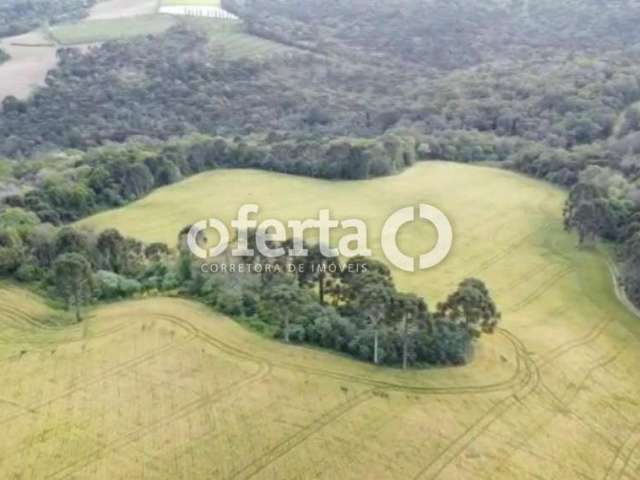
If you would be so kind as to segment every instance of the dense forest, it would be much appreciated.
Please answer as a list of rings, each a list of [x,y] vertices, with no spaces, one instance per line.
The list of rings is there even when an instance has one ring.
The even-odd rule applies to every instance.
[[[597,53],[620,49],[632,49],[640,47],[640,34],[636,27],[640,17],[640,5],[633,0],[538,0],[534,2],[526,0],[332,0],[223,0],[223,4],[248,20],[253,32],[305,49],[347,57],[413,65],[435,70],[451,70],[521,58],[534,52],[537,56],[552,55],[560,51]]]
[[[205,169],[232,166],[255,167],[330,178],[362,178],[393,173],[419,158],[471,162],[492,162],[572,189],[565,214],[566,228],[577,231],[583,245],[598,237],[619,243],[623,280],[632,299],[640,304],[640,46],[640,4],[630,0],[499,1],[389,0],[224,0],[224,6],[246,19],[247,32],[294,47],[288,53],[259,61],[227,58],[222,51],[209,48],[207,33],[185,24],[158,36],[105,44],[87,51],[61,50],[59,67],[49,73],[45,86],[24,102],[8,96],[3,102],[0,117],[0,155],[13,159],[34,189],[23,197],[9,197],[9,203],[29,209],[48,221],[65,222],[134,199],[154,188]],[[75,188],[68,182],[50,182],[36,169],[49,154],[63,149],[90,151],[69,167]],[[125,150],[136,150],[135,177],[123,176],[112,161],[91,160],[92,150],[111,143],[132,142]],[[207,146],[174,148],[179,137],[205,134]],[[118,178],[136,178],[139,184],[124,187]],[[102,189],[99,178],[110,179]]]
[[[23,186],[31,186],[26,193],[5,196],[4,204],[26,209],[36,214],[40,220],[56,225],[75,221],[104,209],[119,207],[142,197],[154,189],[171,184],[191,175],[219,168],[256,168],[287,173],[337,179],[365,179],[397,172],[415,163],[417,146],[414,137],[389,134],[373,139],[338,138],[325,142],[318,140],[292,141],[283,136],[229,139],[198,134],[160,145],[130,144],[123,146],[107,146],[69,157],[46,157],[42,160],[23,163],[14,169],[14,174]]]
[[[91,6],[96,3],[96,0],[4,0],[0,5],[0,37],[6,37],[28,32],[45,24],[59,23],[84,17]]]

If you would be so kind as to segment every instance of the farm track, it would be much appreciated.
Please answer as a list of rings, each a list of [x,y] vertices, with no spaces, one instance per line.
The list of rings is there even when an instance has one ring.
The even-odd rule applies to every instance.
[[[238,471],[231,474],[228,478],[247,480],[254,477],[281,458],[285,456],[312,436],[326,427],[337,421],[342,417],[361,405],[372,399],[374,395],[372,390],[368,390],[355,396],[325,413],[304,428],[284,440],[260,457],[250,463]]]
[[[615,452],[617,446],[601,432],[597,431],[593,425],[586,419],[572,411],[570,407],[575,401],[579,391],[596,371],[605,368],[619,358],[625,349],[623,349],[605,356],[590,367],[579,384],[574,387],[576,392],[570,400],[565,400],[564,395],[558,396],[541,381],[541,385],[551,396],[553,400],[562,410],[556,413],[552,419],[546,422],[540,423],[537,428],[529,431],[514,443],[507,446],[514,452],[519,451],[525,451],[532,455],[536,455],[532,451],[525,448],[531,441],[534,436],[541,431],[559,414],[567,414],[573,417],[580,423],[588,428]],[[490,472],[483,476],[486,480],[490,480],[497,474],[504,471],[507,462],[502,462],[497,469]],[[548,458],[544,461],[553,462],[553,458]]]
[[[501,400],[451,444],[415,479],[432,472],[434,479],[463,452],[468,446],[485,432],[517,403],[522,401],[539,387],[540,377],[538,366],[531,360],[523,343],[508,331],[500,329],[499,333],[507,338],[514,347],[517,361],[516,371],[511,379],[491,385],[452,387],[428,387],[413,385],[402,385],[376,380],[363,376],[344,374],[328,370],[291,364],[286,362],[273,362],[221,340],[202,330],[183,318],[164,314],[151,314],[186,331],[190,335],[184,343],[196,338],[230,355],[254,362],[261,366],[260,372],[245,382],[251,383],[267,376],[273,366],[334,379],[394,391],[410,392],[431,395],[435,394],[452,395],[463,393],[486,393],[516,390],[513,394]],[[278,459],[284,456],[315,433],[357,406],[349,401],[324,415],[302,430],[281,443],[269,452],[237,473],[240,478],[250,478],[266,468]],[[122,449],[158,428],[187,416],[244,386],[244,380],[211,397],[200,398],[185,405],[167,417],[101,447],[101,452]],[[108,377],[147,361],[175,345],[169,345],[156,352],[149,353],[114,367],[100,376],[45,402],[27,407],[25,414],[36,412],[40,408]],[[610,320],[597,325],[582,338],[574,340],[555,348],[544,357],[541,366],[545,366],[555,359],[598,338],[606,328]],[[53,474],[49,478],[63,478],[71,469],[77,472],[93,462],[96,457],[94,453]],[[0,420],[1,425],[21,416],[21,414]],[[369,399],[363,397],[362,402]]]
[[[491,267],[509,257],[512,253],[532,239],[553,225],[550,221],[543,224],[539,227],[522,235],[517,237],[502,249],[490,257],[484,260],[474,269],[469,271],[464,277],[472,277],[487,271]],[[538,212],[543,215],[547,214],[542,207],[553,198],[551,193],[547,193],[543,199],[536,205]],[[512,223],[510,219],[497,227],[491,227],[492,233],[499,232],[503,230]],[[482,223],[492,225],[495,218],[500,218],[502,214],[498,214],[490,216],[491,221]],[[477,228],[472,228],[472,231],[476,232]],[[527,282],[527,277],[524,277],[523,281]],[[456,284],[449,284],[452,287]]]
[[[540,385],[547,389],[542,380],[541,369],[575,349],[582,347],[594,341],[601,336],[612,320],[607,320],[597,325],[581,338],[567,342],[557,347],[542,358],[542,362],[540,365],[529,357],[525,346],[516,337],[512,336],[513,341],[518,343],[523,352],[527,362],[526,366],[529,380],[514,394],[500,401],[470,427],[458,437],[424,469],[415,476],[414,480],[424,478],[435,479],[476,440],[518,403],[522,403],[526,398],[537,390]],[[606,359],[603,363],[607,365],[616,359],[617,355],[612,359]],[[586,377],[592,375],[591,370]],[[507,336],[510,332],[503,331]],[[594,370],[601,365],[596,365]],[[562,406],[566,406],[562,401]],[[640,424],[638,428],[640,434]]]
[[[609,319],[597,324],[582,337],[557,346],[542,357],[539,364],[531,358],[525,346],[517,337],[505,330],[498,330],[515,348],[517,365],[513,378],[505,381],[483,386],[441,387],[429,387],[418,385],[404,385],[376,380],[366,376],[344,374],[328,370],[282,362],[273,362],[221,340],[199,328],[187,320],[176,316],[151,313],[154,317],[167,321],[189,333],[191,338],[196,338],[230,355],[254,362],[260,365],[258,372],[248,379],[239,381],[219,392],[190,402],[168,416],[102,446],[100,452],[118,450],[130,445],[156,429],[181,419],[232,394],[244,386],[267,376],[273,367],[281,368],[391,391],[409,392],[427,395],[453,395],[461,393],[485,393],[505,391],[512,391],[511,395],[500,400],[484,415],[457,438],[421,472],[415,478],[436,478],[476,440],[484,434],[512,408],[522,402],[538,389],[542,382],[540,369],[547,367],[556,359],[599,338],[614,319]],[[336,421],[361,404],[371,399],[372,389],[337,406],[277,445],[262,456],[241,469],[233,473],[232,478],[252,478],[286,455],[314,434]],[[635,451],[640,445],[640,426],[639,424],[617,453],[609,468],[605,480],[622,477]],[[520,308],[540,297],[558,281],[570,273],[570,269],[559,271],[516,306]],[[63,478],[81,470],[95,461],[95,452],[46,478]],[[593,372],[610,364],[620,353],[604,358],[591,367],[579,385],[583,385]],[[559,404],[570,407],[577,394],[567,403],[549,390]],[[89,385],[84,385],[40,405],[48,404]],[[510,447],[516,450],[523,449],[530,437]],[[113,366],[119,371],[129,369],[130,365]],[[0,425],[7,422],[10,418],[0,420]]]
[[[84,382],[53,397],[45,401],[23,407],[31,413],[37,413],[38,410],[70,395],[80,391],[89,386],[97,384],[125,370],[146,362],[151,359],[176,347],[179,344],[174,342],[163,346],[126,361],[114,366]],[[0,426],[6,424],[19,418],[25,414],[18,414],[0,418]],[[181,341],[187,343],[193,338],[188,338]]]
[[[199,329],[187,320],[163,314],[157,314],[157,318],[162,318],[177,326],[181,326],[198,338],[202,339],[223,351],[256,362],[265,363],[273,367],[277,367],[292,371],[296,371],[332,379],[391,391],[406,392],[429,395],[453,395],[465,393],[493,393],[507,391],[523,382],[518,378],[522,375],[521,367],[522,355],[524,351],[521,342],[514,336],[506,330],[500,329],[499,333],[506,337],[513,346],[516,353],[517,366],[513,375],[510,379],[492,384],[473,386],[449,387],[432,387],[417,385],[405,385],[377,380],[364,376],[345,374],[329,370],[312,367],[307,367],[286,362],[275,362],[248,352],[218,339]]]
[[[211,395],[202,396],[182,406],[167,416],[157,420],[151,424],[131,432],[110,443],[103,444],[98,451],[94,451],[48,476],[47,479],[65,478],[83,469],[95,462],[101,453],[118,451],[134,443],[157,429],[185,418],[201,409],[216,403],[236,393],[242,388],[266,378],[271,373],[271,364],[243,351],[219,341],[196,327],[192,324],[177,317],[165,314],[158,314],[153,317],[164,320],[184,330],[189,334],[188,341],[197,339],[229,355],[255,363],[258,367],[257,372],[245,379],[239,380]],[[139,363],[144,363],[154,357],[150,357]],[[120,373],[124,369],[119,369],[116,373]],[[126,369],[132,368],[129,364]]]
[[[576,270],[571,267],[567,267],[558,271],[548,279],[543,282],[538,288],[517,303],[508,307],[505,311],[509,313],[516,313],[521,311],[533,303],[540,298],[551,289],[560,281],[574,272]]]
[[[101,457],[102,453],[120,450],[130,445],[159,428],[181,419],[228,396],[247,385],[267,377],[273,367],[304,373],[390,391],[409,392],[426,395],[454,395],[462,393],[490,393],[506,391],[529,383],[531,376],[530,369],[523,370],[523,365],[528,365],[526,353],[521,343],[511,334],[501,330],[501,334],[505,336],[514,347],[516,354],[516,369],[512,378],[493,384],[477,386],[447,387],[428,387],[416,385],[404,385],[375,380],[365,376],[350,375],[323,369],[302,366],[284,362],[273,362],[221,340],[197,327],[186,319],[161,313],[151,313],[153,317],[165,321],[184,330],[189,336],[179,343],[186,344],[192,340],[197,339],[231,356],[252,362],[259,366],[257,373],[249,378],[235,383],[212,396],[200,397],[150,425],[136,430],[110,443],[101,445],[100,450],[93,452],[51,474],[47,478],[64,478],[87,467]],[[370,399],[373,390],[369,390],[367,394],[356,397],[325,414],[291,437],[286,439],[264,456],[247,466],[237,474],[244,478],[250,478],[293,449],[315,433],[339,418],[360,404]],[[0,419],[1,426],[28,414],[37,414],[38,410],[57,401],[134,367],[145,363],[159,355],[168,352],[179,344],[172,343],[115,366],[95,377],[46,401],[24,407],[26,412]]]
[[[472,443],[486,432],[494,424],[499,420],[515,405],[521,402],[537,389],[540,383],[540,373],[535,363],[528,355],[525,346],[514,336],[509,334],[518,345],[522,355],[526,360],[525,366],[527,375],[521,387],[512,394],[500,400],[452,442],[425,467],[414,476],[414,480],[423,478],[435,479],[469,447]]]
[[[620,479],[629,463],[634,451],[640,446],[640,423],[624,444],[616,449],[612,442],[607,438],[603,438],[602,433],[597,431],[587,420],[579,416],[569,408],[575,401],[579,391],[582,387],[597,370],[605,368],[617,360],[627,348],[625,347],[612,354],[606,355],[590,367],[579,384],[575,386],[575,392],[572,398],[567,401],[563,400],[566,393],[559,397],[543,383],[542,385],[554,399],[558,403],[572,416],[589,428],[614,449],[615,453],[614,459],[608,468],[604,480],[609,480],[613,478]],[[574,350],[589,344],[600,338],[606,329],[614,323],[614,318],[609,318],[597,324],[583,336],[558,346],[546,353],[539,364],[541,370],[551,364],[556,359]],[[616,293],[620,302],[626,306],[634,315],[638,316],[637,310],[629,305],[621,291],[617,279],[615,270],[610,267],[612,279]],[[621,465],[616,476],[611,476],[616,465]],[[524,444],[530,442],[530,437],[526,437]]]
[[[603,480],[621,480],[625,474],[625,473],[634,454],[640,446],[640,424],[637,424],[630,435],[616,453],[610,465],[608,466]]]
[[[267,377],[270,372],[268,366],[260,365],[256,372],[247,378],[235,382],[211,395],[200,397],[180,407],[169,415],[143,427],[126,434],[111,442],[101,445],[99,450],[90,453],[46,477],[48,479],[67,478],[92,464],[104,453],[117,451],[129,446],[161,427],[183,419],[204,408],[214,404],[236,393],[243,388]]]

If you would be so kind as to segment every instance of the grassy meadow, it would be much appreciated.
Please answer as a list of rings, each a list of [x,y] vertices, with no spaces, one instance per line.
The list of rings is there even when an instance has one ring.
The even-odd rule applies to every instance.
[[[159,34],[174,26],[178,22],[174,17],[163,15],[147,15],[115,19],[89,20],[77,23],[58,26],[50,29],[50,35],[54,40],[62,45],[75,45],[124,39],[144,35]]]
[[[467,275],[486,280],[505,316],[498,334],[481,340],[474,363],[464,368],[406,372],[375,367],[315,349],[288,346],[263,338],[200,305],[180,299],[147,299],[96,307],[83,325],[67,325],[66,316],[53,312],[36,297],[8,284],[0,289],[0,420],[8,433],[0,441],[0,474],[1,478],[98,479],[247,479],[341,478],[365,479],[635,479],[640,469],[639,371],[638,322],[617,299],[605,256],[594,249],[576,250],[576,239],[562,231],[561,214],[565,193],[548,185],[502,170],[445,163],[423,163],[397,176],[361,182],[332,182],[252,171],[220,171],[203,174],[158,191],[137,203],[87,219],[82,225],[98,229],[113,227],[144,240],[173,243],[177,232],[188,223],[213,216],[230,221],[242,203],[258,203],[264,218],[305,219],[328,207],[335,218],[365,218],[376,253],[380,228],[387,215],[398,208],[427,202],[446,211],[455,228],[455,246],[449,258],[434,270],[413,274],[394,273],[400,288],[426,296],[432,306]],[[401,229],[401,246],[408,252],[421,253],[434,239],[429,226],[418,224]]]
[[[212,19],[200,18],[191,17],[184,20],[205,32],[208,37],[211,50],[215,53],[231,59],[246,58],[259,59],[283,53],[295,51],[295,49],[291,47],[247,33],[245,25],[241,22],[231,22]]]
[[[27,98],[36,87],[44,85],[48,70],[54,68],[57,62],[56,48],[46,36],[38,31],[6,38],[0,40],[0,46],[12,57],[0,66],[0,101],[6,97],[11,95],[21,99]]]

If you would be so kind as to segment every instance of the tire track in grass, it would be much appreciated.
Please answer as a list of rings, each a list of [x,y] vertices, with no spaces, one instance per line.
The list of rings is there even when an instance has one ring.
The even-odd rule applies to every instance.
[[[274,463],[288,454],[315,434],[334,423],[338,421],[344,416],[354,409],[372,399],[374,395],[373,390],[368,390],[353,397],[345,402],[338,405],[316,419],[311,423],[276,445],[263,455],[248,464],[237,471],[230,474],[228,478],[247,480],[253,478]]]
[[[481,261],[477,267],[468,271],[461,278],[473,277],[485,272],[494,265],[506,259],[516,250],[527,243],[531,239],[540,234],[540,232],[549,227],[552,224],[546,224],[541,227],[516,238],[513,242],[491,256]],[[448,285],[450,287],[455,287],[456,283],[451,281]]]
[[[270,372],[270,368],[265,365],[260,365],[256,372],[247,378],[236,381],[211,395],[200,397],[180,407],[169,415],[161,418],[152,423],[121,436],[111,442],[102,444],[99,449],[91,452],[58,470],[46,476],[47,479],[55,479],[68,478],[102,458],[105,453],[116,452],[131,445],[160,428],[181,420],[204,408],[214,404],[236,393],[242,388],[266,378]]]
[[[426,478],[435,479],[476,440],[481,436],[494,424],[506,414],[512,407],[521,402],[534,392],[543,382],[538,364],[529,357],[525,345],[513,336],[514,342],[518,342],[520,348],[526,361],[527,368],[531,374],[531,379],[526,383],[514,394],[500,401],[495,405],[484,415],[458,437],[424,469],[419,472],[413,479],[417,480],[429,474]],[[563,345],[551,354],[544,357],[543,365],[548,365],[554,360],[575,349],[590,343],[599,337],[610,322],[608,320],[597,326],[581,340],[566,342],[570,345]]]
[[[417,480],[423,478],[435,479],[461,455],[471,444],[485,433],[514,406],[520,403],[537,390],[541,380],[540,373],[535,363],[529,356],[524,345],[513,335],[514,341],[518,343],[520,353],[525,361],[525,367],[528,373],[525,381],[520,388],[507,397],[500,400],[452,442],[425,467],[418,472],[413,478]]]
[[[36,413],[40,409],[80,391],[88,387],[101,382],[112,376],[116,375],[122,371],[149,361],[151,359],[176,347],[179,344],[174,342],[145,353],[139,356],[114,366],[99,374],[66,391],[39,403],[29,405],[25,407],[31,413]],[[11,422],[25,415],[24,413],[0,418],[0,426]],[[193,338],[188,338],[182,341],[187,344]]]
[[[498,333],[504,336],[513,346],[516,353],[517,367],[511,378],[503,381],[485,385],[450,387],[431,387],[427,386],[399,384],[370,378],[365,376],[342,373],[314,367],[308,367],[287,362],[270,360],[258,355],[253,354],[231,344],[220,340],[212,335],[200,329],[186,319],[159,313],[155,316],[166,320],[178,327],[182,327],[195,336],[232,355],[259,363],[266,363],[271,366],[346,382],[392,391],[406,392],[431,395],[453,395],[467,393],[492,393],[510,390],[521,383],[520,376],[522,376],[520,361],[522,357],[518,352],[525,351],[522,343],[512,334],[506,330],[499,328]]]
[[[109,443],[101,445],[100,449],[86,455],[72,463],[49,475],[47,479],[65,478],[85,468],[94,463],[106,452],[116,452],[132,444],[161,427],[166,426],[178,421],[235,393],[241,389],[265,378],[270,374],[272,367],[271,362],[266,362],[251,354],[221,342],[214,337],[201,330],[187,320],[171,315],[158,313],[152,315],[186,331],[191,339],[196,338],[206,344],[235,358],[244,359],[256,364],[258,368],[256,372],[247,378],[235,382],[212,395],[197,398],[180,407],[170,414],[146,426],[128,433]]]
[[[613,449],[615,449],[615,445],[602,433],[597,431],[587,420],[573,412],[570,407],[575,401],[577,397],[577,392],[570,400],[566,401],[561,397],[559,397],[541,381],[541,384],[559,406],[569,414],[599,437]],[[582,380],[576,387],[576,392],[580,390],[597,370],[605,368],[619,358],[626,348],[623,348],[618,351],[605,356],[589,368]],[[552,419],[548,422],[539,424],[537,428],[529,432],[518,441],[508,446],[513,451],[525,451],[532,455],[536,455],[534,452],[525,448],[530,443],[533,436],[538,433],[549,423],[554,420]],[[506,467],[507,462],[501,462],[496,470],[489,472],[484,478],[491,479],[498,473],[503,472]],[[550,457],[547,461],[554,461]],[[559,414],[558,412],[553,418]]]
[[[582,337],[565,343],[549,351],[543,358],[540,368],[544,368],[563,355],[597,340],[604,332],[608,326],[614,323],[614,318],[608,318],[596,325]],[[621,479],[636,448],[640,447],[640,423],[627,440],[616,452],[614,458],[608,468],[604,480]],[[639,311],[629,303],[619,284],[615,267],[610,263],[609,268],[616,296],[621,303],[635,316],[640,318]],[[598,362],[590,368],[577,389],[586,383],[593,373],[599,369],[604,368],[616,361],[626,348],[625,346],[612,355],[604,357],[602,361]],[[568,412],[601,437],[602,434],[594,430],[585,419],[579,416],[569,408]],[[556,396],[554,392],[542,382],[544,387],[561,406],[566,407],[566,402]],[[571,406],[577,396],[577,392],[569,402]],[[615,477],[613,472],[616,466],[620,466]],[[611,442],[607,438],[607,444]],[[525,445],[530,441],[527,439]],[[629,452],[624,452],[625,448]]]
[[[230,354],[254,361],[263,363],[267,368],[267,375],[272,367],[283,367],[339,380],[356,380],[356,383],[380,386],[389,391],[415,391],[416,388],[420,393],[456,395],[462,392],[469,393],[483,393],[509,390],[515,385],[521,384],[525,388],[536,376],[530,367],[531,362],[524,346],[514,335],[505,330],[499,330],[515,347],[518,366],[514,379],[492,385],[474,387],[409,387],[375,381],[362,377],[341,374],[324,370],[271,362],[232,345],[224,342],[201,330],[190,322],[179,317],[163,314],[157,314],[156,316],[184,329],[206,343]],[[302,443],[316,432],[332,423],[356,406],[370,398],[374,391],[370,390],[365,395],[340,406],[323,416],[303,430],[282,442],[267,454],[248,465],[234,475],[243,478],[250,478],[258,473]],[[181,415],[188,415],[203,407],[198,400],[181,409]],[[162,424],[168,424],[178,419],[173,415],[162,420]],[[115,443],[108,449],[117,449],[127,445]],[[525,367],[524,378],[520,379],[523,364]],[[133,439],[135,441],[148,431]],[[79,467],[83,468],[89,464]]]
[[[543,360],[538,364],[541,369],[547,366],[559,357],[574,350],[587,345],[597,340],[614,321],[611,317],[597,324],[585,334],[581,337],[564,343],[555,347],[540,358]]]
[[[546,280],[531,293],[523,299],[512,305],[507,308],[505,312],[514,313],[519,312],[540,298],[552,288],[560,281],[575,271],[574,267],[568,267],[558,271],[548,279]]]
[[[449,465],[475,440],[481,436],[484,432],[515,405],[512,401],[507,408],[500,409],[502,401],[500,402],[452,443],[446,448],[445,453],[452,447],[455,453],[442,468],[436,469],[434,475],[427,478],[436,479],[444,469]],[[537,378],[536,387],[532,390],[528,391],[524,397],[520,397],[520,402],[533,392],[541,384],[548,389],[542,381],[540,370],[550,364],[555,360],[578,348],[580,348],[598,339],[606,329],[614,320],[611,318],[600,323],[595,326],[581,338],[569,341],[555,348],[542,357],[542,363],[539,365],[527,356],[527,357],[535,369]],[[421,477],[434,469],[435,460],[423,471],[416,476],[415,480]],[[616,359],[615,358],[604,361],[607,365]],[[471,441],[463,441],[462,439],[470,437],[471,435]],[[503,400],[504,402],[509,401],[510,397]],[[637,431],[640,435],[640,424]],[[570,409],[569,413],[574,414]],[[522,343],[521,348],[525,348]],[[555,396],[550,390],[548,391]],[[438,461],[439,457],[435,459]]]
[[[326,370],[284,363],[276,364],[244,350],[222,341],[198,328],[190,322],[179,317],[163,314],[151,314],[157,318],[167,321],[185,330],[189,335],[182,343],[189,343],[194,337],[214,347],[233,356],[254,362],[260,366],[259,371],[255,376],[231,386],[223,392],[227,395],[244,386],[244,382],[251,383],[265,377],[274,365],[280,367],[343,381],[349,381],[393,391],[410,391],[416,393],[453,395],[463,393],[489,393],[510,390],[515,386],[528,383],[532,373],[528,367],[523,372],[522,366],[527,364],[526,352],[516,338],[504,329],[500,331],[516,349],[517,368],[512,379],[487,385],[454,387],[437,387],[409,386],[374,380],[367,377],[343,374]],[[147,427],[131,433],[103,447],[101,451],[121,449],[150,433],[156,428],[167,425],[193,413],[219,399],[218,393],[215,397],[206,397],[198,399],[183,406],[179,410]],[[147,361],[177,345],[173,343],[111,368],[101,375],[66,392],[31,407],[36,410],[132,367]],[[78,471],[94,462],[97,451],[53,474],[49,478],[58,478],[69,473],[69,469]],[[0,425],[20,417],[15,415],[1,420]],[[325,420],[320,421],[317,428],[322,428],[330,423]],[[295,445],[302,443],[308,437],[303,436]],[[278,455],[283,457],[286,451]],[[521,379],[523,373],[526,377]]]
[[[6,336],[4,337],[0,336],[0,343],[5,344],[13,344],[35,346],[49,348],[52,346],[59,346],[68,345],[111,336],[124,330],[125,330],[131,326],[124,324],[122,325],[117,325],[111,328],[86,336],[82,336],[78,338],[70,338],[52,339],[44,338],[25,340],[23,336],[18,337]],[[83,335],[81,331],[73,331],[68,333]]]
[[[48,325],[46,323],[31,315],[27,312],[18,308],[12,304],[8,304],[4,301],[0,300],[0,316],[5,315],[13,319],[27,324],[32,327],[42,330],[63,330],[67,327],[56,327]]]
[[[616,453],[613,459],[607,468],[603,480],[618,480],[622,479],[636,451],[640,446],[640,424],[638,424],[624,443]]]

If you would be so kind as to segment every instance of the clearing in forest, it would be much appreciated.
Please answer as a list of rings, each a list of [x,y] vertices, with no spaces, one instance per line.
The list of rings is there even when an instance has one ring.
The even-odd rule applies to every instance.
[[[425,295],[432,307],[464,276],[478,276],[487,282],[503,311],[502,329],[495,336],[482,338],[474,363],[463,368],[405,372],[368,365],[315,349],[287,346],[261,337],[198,304],[178,299],[145,299],[92,309],[84,325],[65,325],[65,318],[49,311],[37,298],[9,285],[0,290],[0,421],[6,433],[0,441],[0,474],[1,478],[186,479],[262,478],[491,479],[634,479],[640,467],[640,429],[637,394],[640,383],[639,321],[619,303],[609,273],[607,258],[595,250],[576,250],[576,240],[562,230],[561,214],[565,193],[546,184],[505,171],[446,163],[423,163],[394,177],[358,182],[333,182],[254,171],[229,170],[206,173],[160,190],[123,209],[106,212],[81,223],[98,229],[112,227],[147,241],[174,242],[177,232],[188,223],[212,216],[230,221],[243,203],[258,203],[264,216],[286,220],[314,217],[320,208],[330,208],[335,218],[362,217],[374,239],[388,213],[405,206],[428,202],[446,211],[455,226],[455,247],[450,257],[436,269],[414,275],[395,273],[399,288]],[[432,233],[427,224],[403,228],[401,247],[416,254],[428,248]]]

